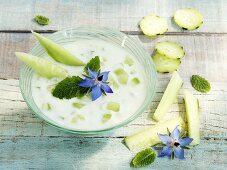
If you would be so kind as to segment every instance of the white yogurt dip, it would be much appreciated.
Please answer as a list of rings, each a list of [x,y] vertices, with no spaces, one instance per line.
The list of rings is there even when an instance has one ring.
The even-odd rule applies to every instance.
[[[144,101],[146,93],[146,83],[144,70],[141,64],[137,61],[135,57],[122,48],[111,43],[99,40],[81,40],[70,44],[64,45],[66,49],[86,63],[92,58],[96,56],[99,56],[101,63],[101,71],[110,71],[109,75],[110,87],[112,88],[113,92],[101,97],[92,102],[90,96],[84,97],[81,99],[76,98],[68,99],[59,99],[54,97],[51,92],[50,87],[55,84],[61,81],[61,79],[55,78],[51,79],[47,79],[35,74],[32,79],[32,92],[33,98],[36,104],[47,117],[54,121],[62,127],[74,130],[99,130],[109,128],[124,121],[134,114]],[[59,63],[59,65],[66,69],[70,75],[77,75],[82,77],[83,69],[85,67],[72,66],[68,66]],[[128,75],[128,80],[127,84],[120,84],[118,75],[114,74],[116,69],[123,69]],[[120,110],[116,112],[108,109],[107,106],[111,102],[119,104]],[[80,108],[72,106],[75,102],[80,104]],[[108,114],[109,120],[103,118],[103,114]],[[113,82],[113,78],[117,82],[118,88]],[[133,60],[133,64],[130,64],[131,60]],[[126,61],[130,59],[130,63]],[[136,80],[133,84],[133,79]]]

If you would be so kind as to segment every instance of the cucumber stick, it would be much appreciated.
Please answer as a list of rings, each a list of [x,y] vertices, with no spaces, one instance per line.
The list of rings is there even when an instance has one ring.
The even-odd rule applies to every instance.
[[[50,57],[51,57],[57,61],[67,65],[76,66],[81,66],[85,65],[81,60],[77,58],[60,45],[56,43],[49,39],[48,39],[37,33],[32,31],[32,33],[36,38],[42,46],[46,51]]]
[[[172,119],[165,122],[160,122],[155,125],[152,126],[136,133],[125,138],[125,143],[130,150],[138,150],[152,146],[161,142],[158,136],[158,133],[163,134],[167,134],[172,131],[175,127],[179,125],[178,129],[179,128],[181,132],[185,131],[185,126],[186,126],[184,121],[181,117],[177,117],[177,118]]]
[[[188,136],[191,138],[193,138],[193,140],[190,145],[198,145],[200,142],[200,130],[199,109],[199,103],[197,98],[192,95],[189,91],[185,90],[184,94],[184,98],[186,109],[186,114],[188,125]]]
[[[15,55],[23,62],[30,67],[37,73],[41,76],[49,79],[55,77],[59,77],[63,78],[68,76],[69,75],[67,71],[53,62],[46,60],[46,59],[34,56],[33,55],[20,52],[15,52]]]
[[[172,77],[165,91],[163,96],[153,116],[153,119],[157,121],[161,120],[165,115],[168,111],[173,103],[177,97],[180,90],[183,84],[183,81],[177,72],[174,72]]]

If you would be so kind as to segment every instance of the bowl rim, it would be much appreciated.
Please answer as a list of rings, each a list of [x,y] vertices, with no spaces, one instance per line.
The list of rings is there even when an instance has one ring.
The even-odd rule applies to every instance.
[[[129,39],[143,52],[143,56],[147,61],[150,66],[153,70],[153,78],[152,76],[153,84],[153,88],[154,90],[152,94],[149,93],[149,97],[146,101],[147,95],[146,97],[143,104],[129,117],[123,121],[112,126],[104,129],[90,130],[77,130],[68,128],[61,125],[47,117],[39,108],[36,104],[34,101],[34,103],[38,109],[39,113],[35,112],[27,96],[23,90],[21,85],[22,79],[22,71],[25,67],[29,67],[27,65],[23,64],[22,64],[20,68],[19,83],[20,90],[25,101],[28,106],[35,115],[49,125],[63,131],[76,134],[87,135],[93,135],[107,132],[111,132],[111,131],[119,128],[131,122],[140,116],[148,107],[151,103],[153,99],[155,92],[157,80],[157,74],[154,63],[146,49],[143,46],[141,42],[129,36],[124,33],[114,29],[106,27],[97,26],[83,25],[85,26],[81,26],[74,28],[70,28],[57,31],[45,37],[52,39],[55,38],[63,33],[79,30],[86,30],[93,29],[106,32],[107,31],[111,32],[119,36],[126,36],[128,40]],[[29,50],[28,54],[33,54],[33,50],[38,47],[41,46],[37,41],[33,47]]]

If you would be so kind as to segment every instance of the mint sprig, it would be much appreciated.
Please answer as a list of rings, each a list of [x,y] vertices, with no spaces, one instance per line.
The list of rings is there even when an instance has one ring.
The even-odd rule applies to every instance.
[[[48,25],[49,21],[49,18],[46,17],[41,15],[37,15],[34,19],[39,25]]]
[[[194,89],[195,89],[200,92],[205,93],[209,92],[211,87],[210,88],[210,83],[204,78],[198,75],[192,75],[191,79],[191,83]]]
[[[84,96],[85,95],[90,92],[90,89],[79,86],[78,87],[78,83],[82,81],[83,79],[78,76],[71,76],[73,77],[68,77],[64,79],[56,85],[52,92],[52,95],[57,98],[62,99],[70,99],[75,97],[79,98]],[[100,60],[98,56],[97,56],[93,58],[85,65],[84,71],[87,75],[88,73],[88,68],[95,71],[99,71],[100,69]]]
[[[137,168],[146,166],[154,162],[155,158],[156,158],[156,154],[152,149],[148,148],[149,149],[142,150],[141,152],[137,153],[135,157],[133,158],[131,162],[131,166]]]
[[[93,71],[97,71],[96,72],[100,71],[100,60],[98,56],[96,56],[90,60],[86,65],[84,68],[84,71],[87,75],[88,73],[88,68]]]

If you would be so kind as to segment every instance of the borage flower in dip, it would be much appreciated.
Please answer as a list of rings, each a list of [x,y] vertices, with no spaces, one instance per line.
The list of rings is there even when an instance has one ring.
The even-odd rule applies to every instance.
[[[100,73],[100,72],[93,71],[88,68],[88,76],[85,76],[86,78],[77,84],[79,85],[79,86],[87,88],[91,88],[91,93],[92,101],[93,101],[99,98],[102,94],[109,93],[113,93],[113,92],[109,85],[106,84],[108,84],[107,79],[108,81],[108,77],[109,71],[103,72]]]
[[[177,126],[172,132],[170,135],[170,136],[166,134],[158,134],[159,137],[161,141],[165,145],[163,148],[161,152],[158,156],[158,157],[171,156],[174,154],[178,159],[185,159],[184,154],[184,148],[188,145],[194,140],[191,138],[186,137],[180,138],[181,134]]]

